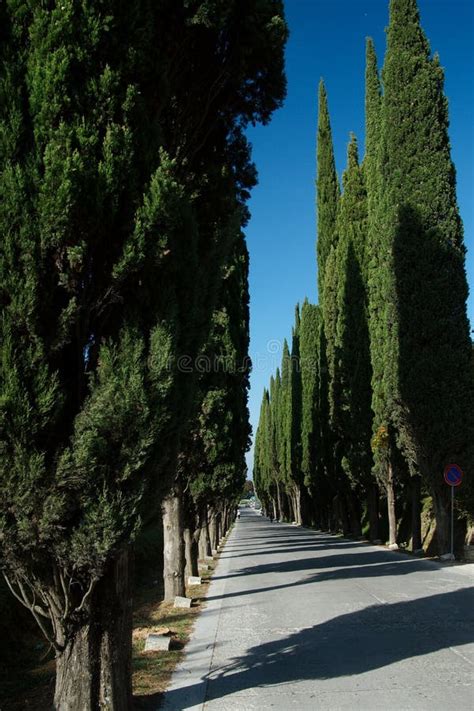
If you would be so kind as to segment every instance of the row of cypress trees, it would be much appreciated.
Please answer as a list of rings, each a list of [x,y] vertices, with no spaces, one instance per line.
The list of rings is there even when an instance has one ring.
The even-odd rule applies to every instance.
[[[320,83],[317,154],[318,274],[319,307],[305,302],[296,315],[291,356],[285,341],[282,366],[264,393],[256,442],[254,479],[265,506],[275,508],[274,514],[327,529],[339,528],[360,536],[364,525],[374,541],[383,535],[394,548],[402,535],[397,517],[410,513],[409,535],[413,550],[422,548],[420,499],[429,496],[434,512],[439,553],[449,550],[449,487],[444,483],[443,468],[456,461],[467,474],[457,497],[457,518],[469,527],[474,518],[474,489],[472,478],[474,419],[474,378],[469,327],[466,311],[467,289],[463,232],[455,195],[455,172],[450,155],[447,102],[443,92],[443,72],[422,30],[416,0],[391,0],[384,67],[379,75],[373,42],[369,38],[366,50],[366,104],[365,157],[360,163],[356,137],[351,136],[341,190],[336,172],[326,90]],[[380,517],[379,494],[387,501],[386,516]],[[379,527],[384,520],[389,525],[386,535]]]
[[[246,202],[256,176],[244,130],[249,123],[266,122],[285,97],[284,48],[287,34],[281,0],[174,0],[115,2],[36,0],[0,3],[0,383],[0,565],[12,594],[29,610],[55,650],[57,665],[55,709],[131,709],[131,544],[144,523],[161,516],[163,499],[166,520],[182,520],[170,511],[176,502],[190,517],[205,504],[231,505],[241,487],[247,441],[248,335],[247,254],[242,230],[248,218]],[[197,368],[198,358],[212,356],[245,362],[244,368]]]

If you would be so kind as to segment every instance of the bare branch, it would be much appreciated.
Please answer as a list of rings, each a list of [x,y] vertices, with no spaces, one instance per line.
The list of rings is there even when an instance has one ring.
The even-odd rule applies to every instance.
[[[51,616],[44,611],[38,606],[34,602],[30,602],[23,587],[21,580],[16,575],[16,583],[20,590],[20,595],[15,591],[13,585],[5,571],[2,571],[6,582],[10,590],[16,599],[25,607],[30,611],[44,636],[49,644],[57,651],[62,651],[62,647],[57,644],[55,640],[51,638],[41,619],[40,614],[51,620]]]
[[[2,571],[5,580],[10,590],[13,595],[24,607],[30,611],[35,610],[39,614],[48,619],[52,619],[49,613],[38,605],[34,603],[30,603],[27,597],[26,599],[16,592],[6,572]]]
[[[64,608],[63,619],[67,618],[69,611],[69,606],[70,602],[69,593],[67,587],[62,570],[59,567],[59,577],[64,596]]]
[[[80,604],[74,611],[75,613],[80,612],[83,608],[86,601],[92,592],[98,580],[97,578],[92,578],[89,587],[82,600]]]

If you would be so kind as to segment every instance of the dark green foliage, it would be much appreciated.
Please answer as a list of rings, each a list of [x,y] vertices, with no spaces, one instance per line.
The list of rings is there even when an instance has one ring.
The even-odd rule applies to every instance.
[[[333,312],[325,319],[328,342],[328,362],[331,381],[330,392],[330,407],[333,426],[339,440],[342,454],[342,467],[353,484],[366,484],[370,479],[371,464],[370,443],[372,426],[370,348],[368,328],[368,302],[366,285],[367,243],[367,194],[363,172],[359,164],[356,138],[352,137],[348,149],[348,164],[343,176],[343,192],[340,201],[337,228],[339,239],[333,254],[331,275],[328,263],[326,290],[330,296],[325,299],[325,312],[332,304]]]
[[[272,407],[272,412],[274,412],[280,480],[285,485],[287,484],[290,476],[291,458],[291,369],[291,359],[290,352],[287,340],[285,338],[283,346],[281,369],[281,385],[277,389],[275,400],[271,399]],[[273,403],[275,403],[275,409],[273,409]]]
[[[232,2],[120,3],[3,3],[1,6],[0,153],[0,281],[1,285],[0,518],[2,561],[16,585],[23,581],[64,628],[57,635],[69,635],[79,620],[75,610],[122,546],[134,538],[146,500],[146,514],[155,509],[175,467],[180,438],[186,431],[193,404],[196,375],[178,367],[180,355],[194,360],[206,341],[223,271],[247,215],[245,202],[256,179],[243,129],[250,122],[267,121],[284,97],[283,48],[287,35],[280,1]],[[240,398],[237,444],[239,455],[248,435],[245,409]],[[245,326],[238,324],[239,351],[245,350]],[[236,287],[231,297],[242,298],[242,290]],[[242,266],[247,258],[240,244]],[[224,407],[211,401],[208,409]]]
[[[315,482],[317,469],[320,465],[320,424],[318,406],[320,383],[320,365],[319,352],[321,321],[320,307],[309,303],[307,298],[302,305],[300,331],[300,360],[302,391],[301,442],[301,467],[306,487],[311,490]]]
[[[290,426],[288,431],[289,441],[288,451],[290,456],[288,462],[287,469],[290,479],[299,487],[302,482],[301,459],[301,438],[302,416],[302,381],[300,356],[301,330],[301,322],[299,304],[295,309],[295,324],[293,328],[290,373],[290,400],[289,407],[291,408],[290,421]]]
[[[274,489],[273,473],[271,465],[272,447],[273,433],[270,412],[269,392],[265,388],[264,390],[260,412],[259,422],[255,438],[253,479],[257,493],[260,499],[268,506],[275,494]]]
[[[404,454],[409,462],[416,463],[435,494],[441,497],[446,491],[442,478],[443,466],[454,458],[470,469],[471,460],[468,455],[473,438],[473,375],[471,367],[469,327],[466,311],[467,286],[464,263],[465,251],[455,192],[455,174],[450,155],[447,102],[443,92],[443,73],[437,57],[431,58],[428,42],[420,26],[416,1],[392,0],[383,75],[384,93],[382,116],[382,153],[380,159],[383,196],[385,246],[390,252],[391,301],[395,316],[387,350],[390,388],[394,398],[392,415]]]
[[[249,383],[250,363],[248,356],[249,333],[248,254],[243,235],[239,233],[229,264],[225,266],[218,306],[214,312],[209,340],[198,359],[197,366],[201,372],[196,396],[199,402],[195,419],[180,456],[184,477],[187,481],[196,504],[219,502],[233,502],[240,494],[245,481],[245,454],[248,448],[250,432],[247,403]]]
[[[336,227],[338,200],[340,192],[338,179],[336,171],[326,89],[322,79],[319,85],[318,122],[317,143],[317,250],[318,272],[318,290],[320,303],[322,303],[326,263],[332,247],[336,244]]]
[[[369,300],[369,325],[372,374],[372,407],[374,415],[373,426],[374,434],[382,427],[388,432],[393,407],[391,394],[388,384],[389,373],[386,366],[386,361],[390,356],[387,350],[389,343],[389,328],[394,318],[389,316],[393,306],[390,297],[390,252],[382,244],[384,237],[383,229],[384,209],[382,205],[383,195],[381,184],[381,168],[384,154],[381,139],[381,119],[382,103],[381,88],[373,42],[369,38],[366,48],[365,104],[366,152],[364,160],[364,173],[367,190],[368,233],[367,238],[368,244],[366,269]],[[387,467],[387,448],[375,446],[373,450],[375,465],[375,471],[382,483],[386,481]]]

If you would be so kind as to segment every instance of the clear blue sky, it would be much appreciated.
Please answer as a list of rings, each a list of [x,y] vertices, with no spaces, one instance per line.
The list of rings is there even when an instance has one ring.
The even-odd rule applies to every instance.
[[[385,28],[388,23],[388,0],[285,0],[290,36],[286,55],[288,92],[284,107],[276,113],[270,125],[248,131],[259,176],[259,184],[254,190],[250,204],[252,218],[247,230],[250,260],[251,330],[251,355],[254,363],[251,381],[250,404],[251,422],[255,433],[263,390],[281,359],[281,345],[285,337],[290,339],[295,305],[306,297],[317,303],[315,240],[316,235],[315,196],[315,144],[317,113],[317,87],[320,77],[324,78],[328,94],[337,167],[339,176],[344,168],[347,143],[350,131],[356,132],[363,155],[365,39],[368,35],[374,39],[380,66],[385,52]],[[457,170],[458,198],[465,229],[468,279],[473,291],[468,303],[470,319],[474,325],[474,242],[473,219],[474,153],[474,82],[473,63],[474,0],[419,0],[422,25],[430,41],[432,51],[438,51],[446,76],[445,90],[449,100],[452,153]],[[251,471],[253,458],[250,451],[248,461]]]

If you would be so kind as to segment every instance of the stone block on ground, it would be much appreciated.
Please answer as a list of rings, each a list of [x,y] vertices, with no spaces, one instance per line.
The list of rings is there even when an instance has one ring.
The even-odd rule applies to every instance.
[[[447,553],[440,556],[440,558],[441,561],[453,561],[455,560],[455,556],[454,555],[450,553]]]
[[[214,559],[213,556],[206,556],[204,559],[205,562],[213,562]]]
[[[192,600],[193,599],[185,597],[177,596],[175,597],[174,606],[176,608],[191,608],[192,604]]]
[[[463,549],[463,560],[469,562],[474,563],[474,545],[465,545]]]
[[[205,563],[199,563],[199,565],[198,566],[201,571],[208,571],[212,570],[211,566]]]
[[[202,581],[201,577],[193,576],[189,576],[188,579],[188,585],[191,586],[197,585],[201,585]]]
[[[149,633],[146,638],[144,651],[169,651],[171,641],[171,637],[167,634]]]
[[[212,556],[217,556],[218,552],[218,550],[217,549],[213,549],[212,552]]]

